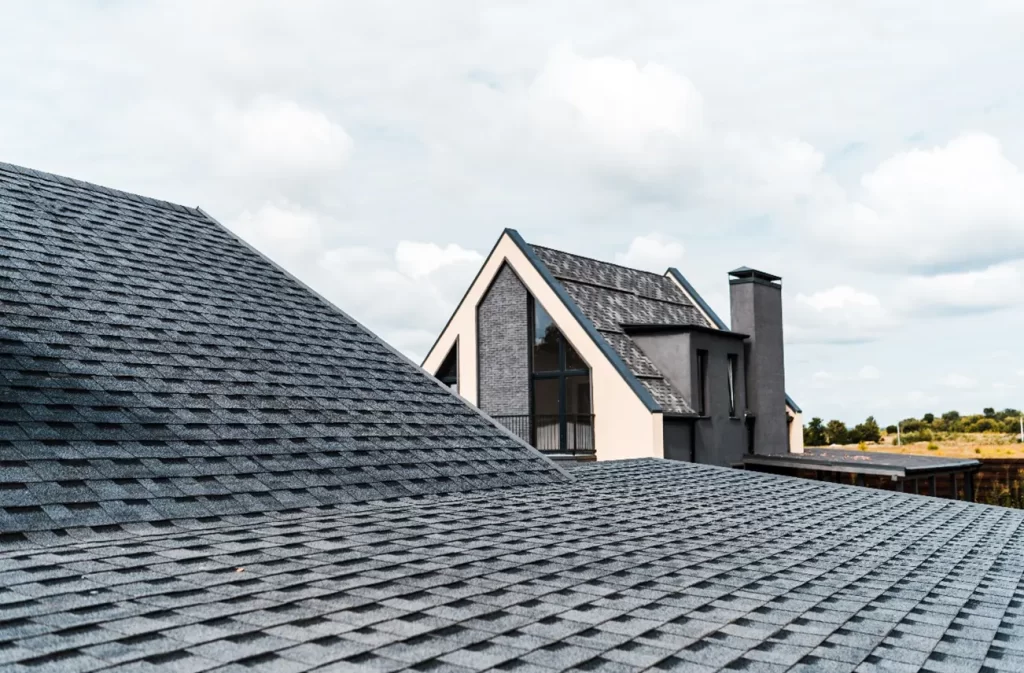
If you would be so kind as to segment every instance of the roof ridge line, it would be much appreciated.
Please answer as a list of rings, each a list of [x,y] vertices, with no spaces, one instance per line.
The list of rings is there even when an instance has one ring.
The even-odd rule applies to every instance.
[[[545,246],[529,243],[532,247],[546,250],[590,261],[617,267],[626,270],[651,276],[657,278],[664,278],[664,273],[661,274],[620,264],[599,259],[592,257]]]
[[[181,212],[197,213],[201,209],[187,206],[175,202],[159,199],[82,180],[58,174],[0,161],[0,170],[5,170],[15,173],[66,185],[70,185],[94,191],[98,191],[108,195],[161,207],[167,208]]]

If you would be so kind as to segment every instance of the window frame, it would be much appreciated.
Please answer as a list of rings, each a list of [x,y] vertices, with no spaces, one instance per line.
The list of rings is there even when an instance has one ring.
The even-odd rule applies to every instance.
[[[698,349],[696,352],[697,388],[697,412],[700,417],[709,417],[708,383],[709,369],[709,352],[705,349]]]
[[[736,396],[736,374],[738,367],[738,354],[730,353],[727,356],[728,369],[729,415],[732,418],[738,418],[738,408]]]

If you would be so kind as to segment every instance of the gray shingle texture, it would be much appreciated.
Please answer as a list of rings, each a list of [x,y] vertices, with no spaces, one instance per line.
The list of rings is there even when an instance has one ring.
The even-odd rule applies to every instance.
[[[216,516],[501,486],[564,481],[565,475],[492,425],[347,316],[314,295],[200,211],[0,163],[0,530],[14,532]]]
[[[307,509],[300,512],[226,516],[215,522],[178,521],[164,530],[96,532],[80,530],[46,545],[25,541],[0,548],[0,669],[15,671],[409,671],[828,671],[1019,671],[1024,657],[1024,538],[1020,511],[671,461],[638,460],[573,467],[576,483]]]
[[[652,395],[666,413],[694,414],[692,407],[625,332],[624,325],[672,325],[712,327],[670,277],[625,267],[539,246],[531,246],[540,259],[602,336]]]

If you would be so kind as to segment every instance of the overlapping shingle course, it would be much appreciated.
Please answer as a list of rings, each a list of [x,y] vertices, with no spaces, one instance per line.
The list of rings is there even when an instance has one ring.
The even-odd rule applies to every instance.
[[[596,260],[540,246],[531,246],[540,259],[598,331],[652,395],[665,413],[694,414],[692,407],[646,356],[625,331],[624,325],[666,325],[711,327],[700,312],[669,277]]]
[[[0,532],[13,532],[262,511],[408,495],[565,480],[559,470],[486,421],[343,313],[325,303],[200,211],[7,165],[0,165],[0,303],[4,314],[0,334]]]
[[[0,669],[16,671],[433,671],[859,671],[1019,671],[1024,658],[1024,541],[1021,511],[666,461],[644,460],[574,468],[580,479],[570,486],[519,487],[478,495],[459,495],[225,520],[141,536],[119,533],[0,553]]]

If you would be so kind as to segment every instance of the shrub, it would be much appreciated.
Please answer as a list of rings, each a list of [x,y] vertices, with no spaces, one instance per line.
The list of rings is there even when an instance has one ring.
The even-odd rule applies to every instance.
[[[866,442],[862,440],[858,444],[858,449],[861,451],[867,451],[867,446]]]
[[[976,454],[980,455],[981,453],[981,449],[979,448],[975,448],[974,451]]]
[[[885,430],[887,434],[891,435],[895,435],[898,433],[898,429],[896,425],[888,425]]]
[[[939,447],[936,443],[932,442],[929,442],[927,446],[927,450],[932,451],[936,451],[940,448]]]

